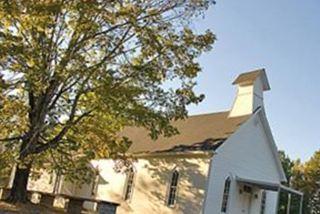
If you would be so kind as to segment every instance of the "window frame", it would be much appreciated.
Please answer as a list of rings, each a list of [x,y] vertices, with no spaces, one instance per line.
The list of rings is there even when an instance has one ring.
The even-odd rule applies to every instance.
[[[126,179],[124,191],[123,195],[123,199],[128,202],[130,202],[132,198],[133,194],[134,186],[135,181],[136,173],[133,168],[129,168],[126,174]]]
[[[51,174],[50,172],[48,184],[50,185],[53,184],[54,178],[54,173],[52,172]]]
[[[221,211],[222,213],[226,213],[228,209],[229,200],[230,196],[231,182],[232,181],[229,175],[224,181],[224,187],[222,196]]]
[[[55,175],[55,179],[53,187],[53,193],[59,193],[60,188],[62,179],[62,173],[61,175],[60,171],[57,171]]]
[[[174,207],[176,205],[178,196],[178,190],[180,175],[179,171],[176,169],[174,169],[171,174],[171,177],[169,182],[167,196],[166,205],[169,207]]]

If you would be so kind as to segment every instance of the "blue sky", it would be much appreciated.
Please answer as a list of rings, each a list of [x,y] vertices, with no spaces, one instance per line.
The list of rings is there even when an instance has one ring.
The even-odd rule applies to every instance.
[[[278,148],[286,151],[292,159],[299,158],[305,161],[313,154],[315,150],[320,149],[320,0],[314,0],[299,1],[295,0],[271,0],[267,1],[247,0],[240,1],[236,0],[218,0],[216,5],[208,10],[204,19],[197,19],[191,27],[199,33],[208,28],[214,32],[218,39],[212,51],[202,56],[200,62],[203,70],[198,79],[197,91],[206,94],[206,99],[201,104],[189,108],[191,114],[195,114],[226,110],[230,108],[236,93],[236,88],[230,84],[238,74],[258,68],[265,68],[271,85],[271,91],[265,93],[265,104],[268,117]]]

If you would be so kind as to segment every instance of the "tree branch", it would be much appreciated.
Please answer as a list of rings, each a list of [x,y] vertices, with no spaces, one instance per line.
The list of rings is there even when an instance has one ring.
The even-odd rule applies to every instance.
[[[22,136],[15,136],[17,137],[13,137],[0,139],[0,142],[4,142],[9,141],[7,142],[18,140],[20,140],[24,137]]]
[[[46,143],[45,144],[41,144],[30,151],[31,154],[36,154],[45,151],[50,148],[54,148],[58,146],[64,136],[70,128],[78,123],[84,118],[90,115],[93,111],[93,109],[91,110],[86,112],[81,115],[74,121],[70,122],[68,121],[64,127],[59,133],[59,134],[54,137],[54,138],[50,140]]]

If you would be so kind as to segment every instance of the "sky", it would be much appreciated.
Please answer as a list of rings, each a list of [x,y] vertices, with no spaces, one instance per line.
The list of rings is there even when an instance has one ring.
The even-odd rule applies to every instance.
[[[203,69],[197,80],[198,84],[196,91],[205,94],[206,98],[201,104],[189,108],[190,115],[219,111],[224,111],[230,109],[236,94],[236,88],[231,84],[238,74],[260,68],[265,68],[271,87],[271,91],[266,92],[264,96],[267,116],[278,148],[285,151],[293,160],[299,158],[303,161],[308,160],[316,150],[320,150],[320,0],[307,0],[303,1],[293,0],[272,0],[266,1],[258,0],[217,0],[217,4],[211,7],[206,13],[204,18],[199,18],[192,24],[192,28],[199,34],[208,28],[216,34],[217,40],[210,52],[201,56],[199,61]]]

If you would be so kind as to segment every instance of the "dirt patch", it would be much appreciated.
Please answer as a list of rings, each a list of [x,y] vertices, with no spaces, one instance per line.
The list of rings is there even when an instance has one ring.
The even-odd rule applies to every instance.
[[[0,201],[0,214],[15,214],[19,213],[24,214],[61,214],[65,213],[63,210],[59,209],[51,208],[36,204],[31,203],[21,204],[10,204],[3,201]]]

